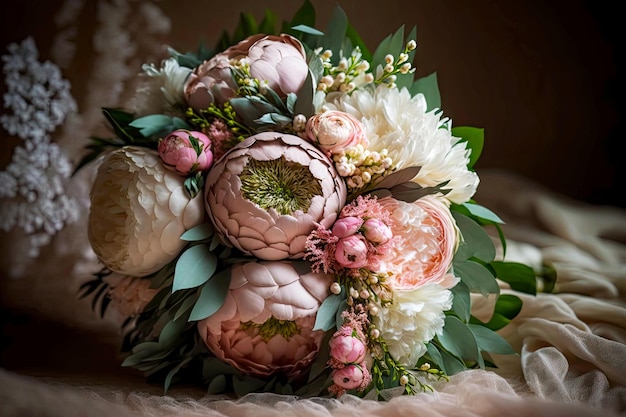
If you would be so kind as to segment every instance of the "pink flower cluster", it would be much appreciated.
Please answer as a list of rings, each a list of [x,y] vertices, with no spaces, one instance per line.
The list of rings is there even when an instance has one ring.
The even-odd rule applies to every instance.
[[[389,214],[377,201],[376,197],[360,196],[343,208],[338,219],[329,231],[321,225],[308,236],[306,247],[307,251],[305,258],[312,262],[313,271],[322,271],[326,273],[338,273],[357,274],[361,267],[375,272],[380,270],[382,262],[388,254],[393,240],[393,235],[389,223]]]
[[[373,380],[367,363],[368,355],[367,347],[368,341],[363,330],[369,325],[368,315],[361,305],[357,312],[353,309],[347,310],[342,313],[344,324],[332,337],[330,341],[330,357],[328,364],[333,369],[332,374],[333,384],[328,391],[339,397],[348,390],[363,391]]]

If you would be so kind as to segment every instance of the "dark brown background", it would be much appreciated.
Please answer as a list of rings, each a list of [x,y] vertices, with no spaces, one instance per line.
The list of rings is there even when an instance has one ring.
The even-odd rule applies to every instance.
[[[623,53],[623,43],[618,43],[616,34],[621,24],[619,14],[604,2],[573,0],[528,0],[521,2],[505,0],[428,0],[398,1],[340,0],[336,2],[316,0],[312,2],[318,11],[318,27],[323,30],[335,4],[340,4],[371,49],[401,25],[418,27],[417,75],[422,76],[437,70],[445,115],[451,116],[455,126],[472,125],[486,128],[486,147],[476,169],[496,168],[509,170],[539,182],[547,187],[575,198],[595,203],[625,205],[625,168],[621,160],[625,150],[621,132],[623,84],[617,59]],[[164,0],[156,3],[172,16],[172,32],[165,41],[180,50],[194,50],[202,38],[211,45],[224,28],[234,27],[240,12],[248,11],[260,18],[267,7],[288,19],[302,4],[301,0],[183,1]],[[20,41],[28,35],[34,35],[41,52],[47,51],[54,26],[52,18],[61,0],[44,1],[23,0],[4,4],[0,22],[2,43]],[[1,164],[8,161],[10,146],[3,142]],[[66,74],[77,88],[81,88],[78,74]],[[82,16],[85,27],[92,24],[93,14]],[[87,1],[91,9],[95,10],[95,1]]]

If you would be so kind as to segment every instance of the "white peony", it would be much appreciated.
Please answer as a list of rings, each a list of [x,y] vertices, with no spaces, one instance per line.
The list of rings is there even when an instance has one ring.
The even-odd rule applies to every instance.
[[[129,276],[145,276],[157,271],[173,260],[179,254],[186,242],[179,238],[186,230],[203,222],[205,213],[201,195],[191,200],[185,190],[183,177],[172,171],[166,169],[160,160],[157,152],[146,148],[126,146],[112,152],[105,157],[100,165],[90,194],[91,204],[88,222],[88,237],[94,251],[100,260],[112,271]]]
[[[145,64],[142,66],[143,72],[140,85],[138,86],[134,101],[131,106],[139,116],[164,113],[179,116],[184,116],[183,112],[186,106],[186,102],[184,94],[184,85],[192,69],[180,66],[175,58],[169,58],[162,61],[160,69],[153,64]]]
[[[440,334],[444,326],[444,312],[452,307],[452,295],[450,291],[437,284],[426,284],[416,289],[408,291],[395,291],[392,304],[386,308],[380,307],[378,315],[373,317],[373,323],[379,329],[381,337],[387,342],[390,354],[398,364],[409,367],[413,367],[421,356],[426,353],[426,345],[436,334]]]
[[[353,115],[364,124],[370,151],[380,151],[385,148],[389,150],[389,155],[397,169],[412,166],[423,167],[413,181],[425,187],[437,185],[445,181],[450,181],[446,188],[450,188],[451,192],[445,196],[452,202],[461,203],[468,201],[474,194],[479,184],[478,175],[467,168],[471,151],[467,149],[465,143],[458,143],[459,138],[452,136],[450,129],[444,126],[447,120],[442,118],[442,113],[437,110],[427,111],[427,103],[422,93],[412,97],[406,88],[401,90],[381,85],[375,89],[359,89],[348,95],[329,95],[326,108],[344,111]]]

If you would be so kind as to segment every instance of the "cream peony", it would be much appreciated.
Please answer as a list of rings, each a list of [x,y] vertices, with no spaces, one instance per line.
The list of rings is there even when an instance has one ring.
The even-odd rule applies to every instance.
[[[157,152],[146,148],[126,146],[109,153],[103,160],[99,168],[90,194],[91,204],[88,221],[88,237],[94,251],[100,260],[111,270],[128,276],[145,276],[157,271],[170,262],[179,254],[186,243],[179,238],[186,230],[203,222],[205,213],[201,196],[190,200],[184,188],[184,178],[176,173],[165,168],[160,159]]]
[[[450,188],[451,192],[445,196],[452,202],[461,203],[468,201],[475,193],[479,183],[478,175],[467,168],[470,152],[464,143],[456,143],[460,140],[453,136],[448,128],[443,127],[445,121],[437,110],[427,111],[426,101],[422,93],[412,97],[406,89],[399,90],[381,85],[374,90],[368,89],[359,89],[350,94],[328,96],[327,108],[344,111],[353,115],[363,123],[370,143],[368,150],[381,152],[385,147],[397,169],[412,166],[422,166],[414,181],[423,186],[434,186],[446,181],[450,181],[446,188]]]
[[[451,292],[436,284],[427,284],[416,289],[409,291],[395,291],[392,303],[386,308],[380,307],[378,315],[373,317],[373,323],[380,332],[380,336],[386,341],[392,358],[400,365],[408,367],[414,367],[418,359],[426,353],[426,345],[436,334],[440,334],[444,326],[444,312],[452,307],[452,296]]]
[[[319,223],[327,228],[331,227],[346,201],[346,189],[344,181],[338,176],[331,161],[324,153],[308,142],[296,136],[272,132],[265,132],[250,137],[227,152],[210,170],[206,180],[205,197],[207,210],[218,231],[234,246],[244,252],[265,260],[277,260],[289,258],[300,258],[304,256],[306,239]]]
[[[277,373],[295,376],[314,359],[321,345],[324,331],[313,331],[316,314],[323,300],[329,295],[328,288],[333,279],[331,275],[309,272],[302,275],[291,261],[266,261],[242,263],[233,265],[229,289],[224,304],[216,313],[198,323],[199,334],[210,350],[219,358],[243,372],[262,377]]]
[[[448,274],[459,240],[459,232],[449,208],[440,199],[429,195],[421,198],[412,203],[401,201],[388,197],[379,200],[380,204],[391,214],[391,232],[394,237],[383,269],[393,273],[388,282],[393,289],[411,290],[427,283],[435,283],[441,285],[445,288],[451,288],[459,281],[452,274]]]

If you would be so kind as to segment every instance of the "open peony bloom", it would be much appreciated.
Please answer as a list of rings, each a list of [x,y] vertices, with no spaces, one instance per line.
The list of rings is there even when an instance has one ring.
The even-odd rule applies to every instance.
[[[227,152],[210,170],[206,180],[205,191],[206,208],[217,230],[234,246],[244,252],[265,260],[277,260],[289,258],[300,258],[304,256],[306,239],[318,223],[327,228],[331,227],[346,200],[346,185],[335,171],[332,161],[322,152],[306,141],[296,136],[272,132],[263,132],[248,138]]]
[[[395,289],[411,290],[427,283],[435,283],[447,288],[451,288],[459,281],[453,275],[447,273],[450,267],[458,244],[459,234],[458,229],[449,209],[440,199],[432,196],[425,196],[411,203],[401,201],[388,197],[379,200],[380,204],[391,213],[391,228],[394,239],[392,244],[386,269],[394,273],[387,282]]]
[[[305,131],[308,139],[314,143],[321,149],[331,154],[338,153],[346,148],[353,147],[361,143],[366,149],[368,144],[363,125],[359,120],[350,114],[342,111],[333,110],[329,110],[310,117],[307,121]]]
[[[290,261],[265,261],[234,264],[232,268],[230,285],[224,304],[216,313],[198,323],[199,334],[210,350],[219,358],[245,373],[263,377],[277,373],[296,376],[315,359],[325,333],[321,330],[313,331],[316,314],[323,300],[329,295],[328,289],[333,276],[310,272],[300,275],[296,266]]]
[[[189,131],[182,128],[171,133],[166,137],[160,140],[158,146],[159,155],[166,166],[172,168],[181,175],[188,176],[194,173],[207,170],[213,162],[213,154],[211,148],[211,141],[204,133],[195,131]]]
[[[91,204],[88,221],[88,237],[94,251],[100,260],[112,271],[131,276],[145,276],[157,271],[176,258],[186,243],[179,238],[186,230],[205,221],[202,197],[190,199],[185,191],[183,177],[165,168],[160,160],[157,152],[146,148],[126,146],[112,152],[105,157],[98,170],[91,192]]]
[[[304,48],[299,40],[287,34],[275,35],[258,34],[249,37],[230,47],[199,66],[190,74],[185,87],[185,94],[188,104],[195,109],[203,109],[214,103],[222,104],[235,96],[238,88],[230,69],[234,66],[249,66],[248,70],[250,77],[265,83],[276,92],[279,96],[284,97],[289,93],[296,93],[303,84],[308,74],[308,67]]]

